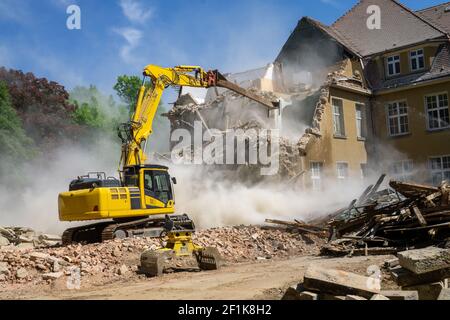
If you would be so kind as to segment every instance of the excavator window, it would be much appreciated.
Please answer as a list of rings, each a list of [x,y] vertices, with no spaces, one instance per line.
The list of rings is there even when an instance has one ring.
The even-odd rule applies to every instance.
[[[145,171],[144,176],[144,183],[145,195],[153,197],[165,203],[173,199],[171,187],[169,179],[170,179],[169,175],[165,172],[161,172],[151,170]]]

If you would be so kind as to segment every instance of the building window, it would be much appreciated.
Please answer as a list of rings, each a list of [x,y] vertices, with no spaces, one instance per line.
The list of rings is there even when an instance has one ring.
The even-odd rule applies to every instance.
[[[402,101],[403,102],[395,102],[389,103],[387,107],[388,119],[388,130],[390,136],[396,136],[405,134],[409,133],[408,109],[406,102]]]
[[[344,180],[348,178],[348,163],[344,162],[337,162],[337,178],[340,180]]]
[[[440,157],[436,157],[430,158],[430,162],[431,176],[433,185],[439,185],[445,180],[450,183],[450,156],[442,156]]]
[[[362,104],[357,103],[356,106],[356,122],[357,134],[357,138],[361,139],[365,138],[366,135],[365,122],[366,124],[365,115],[364,105]]]
[[[448,97],[446,93],[441,94],[430,96],[426,96],[425,98],[427,113],[427,124],[429,130],[435,130],[447,128],[449,127],[449,112]]]
[[[394,56],[392,56],[387,58],[387,71],[389,76],[392,76],[400,74],[400,56],[398,55]]]
[[[424,69],[425,65],[424,64],[424,53],[423,49],[419,49],[410,52],[410,57],[411,71],[417,71],[423,69]]]
[[[366,163],[361,163],[360,165],[361,173],[361,177],[362,179],[366,179],[367,178],[369,174],[368,171],[368,167]]]
[[[321,180],[323,167],[323,163],[321,162],[311,162],[311,177],[313,190],[317,191],[321,190]]]
[[[413,172],[414,168],[413,161],[411,160],[400,160],[402,161],[397,161],[393,162],[390,168],[390,175],[395,179],[401,181],[409,181],[413,180]]]
[[[344,117],[343,110],[343,102],[341,99],[337,99],[333,98],[332,101],[333,115],[334,131],[334,135],[340,137],[345,137]]]

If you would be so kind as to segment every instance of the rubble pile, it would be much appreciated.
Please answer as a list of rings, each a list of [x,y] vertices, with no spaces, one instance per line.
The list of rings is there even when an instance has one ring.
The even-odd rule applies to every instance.
[[[56,235],[52,235],[38,232],[30,228],[16,227],[0,227],[0,247],[8,246],[12,246],[20,248],[39,248],[55,246],[61,243],[61,237]]]
[[[0,248],[0,283],[52,282],[54,280],[70,276],[73,272],[78,270],[81,276],[98,275],[106,279],[135,274],[138,269],[140,254],[147,249],[155,249],[161,247],[160,239],[154,238],[129,238],[121,240],[114,240],[99,244],[75,244],[64,247],[60,246],[52,248],[19,248],[10,246]],[[306,237],[296,232],[288,232],[274,228],[268,228],[253,226],[242,226],[238,227],[218,228],[199,231],[194,236],[195,243],[199,245],[216,247],[227,262],[239,262],[263,260],[279,257],[285,257],[295,254],[302,254],[306,255],[319,254],[324,239],[313,235]]]
[[[385,176],[382,176],[376,184],[366,189],[359,199],[352,201],[348,208],[343,209],[334,214],[327,223],[331,230],[331,242],[321,250],[325,254],[342,255],[383,254],[394,253],[409,248],[419,248],[435,244],[446,245],[446,241],[450,236],[450,187],[446,182],[437,187],[393,181],[389,183],[390,189],[378,190]]]
[[[227,261],[238,262],[258,259],[259,260],[270,259],[274,257],[285,257],[296,254],[311,255],[318,254],[321,246],[326,241],[322,237],[314,235],[305,236],[297,232],[287,232],[283,229],[277,228],[250,226],[237,226],[239,227],[216,228],[201,232],[194,236],[194,241],[200,245],[205,247],[210,246],[217,247],[220,253]]]

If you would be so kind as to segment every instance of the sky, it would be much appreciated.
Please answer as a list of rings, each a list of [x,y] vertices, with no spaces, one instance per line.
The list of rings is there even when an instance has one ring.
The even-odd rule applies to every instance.
[[[125,74],[140,75],[144,65],[153,64],[168,67],[178,65],[199,65],[207,69],[219,69],[222,73],[243,71],[263,66],[273,61],[301,17],[308,16],[330,25],[355,4],[357,0],[221,0],[38,0],[0,0],[0,66],[17,69],[56,81],[70,89],[78,85],[95,85],[105,93],[113,93],[112,88],[118,75]],[[70,4],[77,4],[81,11],[81,30],[69,30],[65,24],[69,16],[66,11]],[[402,3],[415,10],[438,4],[443,0],[401,0]]]

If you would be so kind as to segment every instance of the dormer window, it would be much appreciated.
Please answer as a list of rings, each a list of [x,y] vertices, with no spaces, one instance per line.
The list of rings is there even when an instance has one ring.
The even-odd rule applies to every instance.
[[[419,49],[410,52],[410,59],[411,71],[416,71],[424,69],[425,65],[424,64],[424,53],[423,49]]]
[[[394,56],[392,56],[387,58],[387,70],[388,76],[392,76],[400,74],[400,56],[398,55]]]

